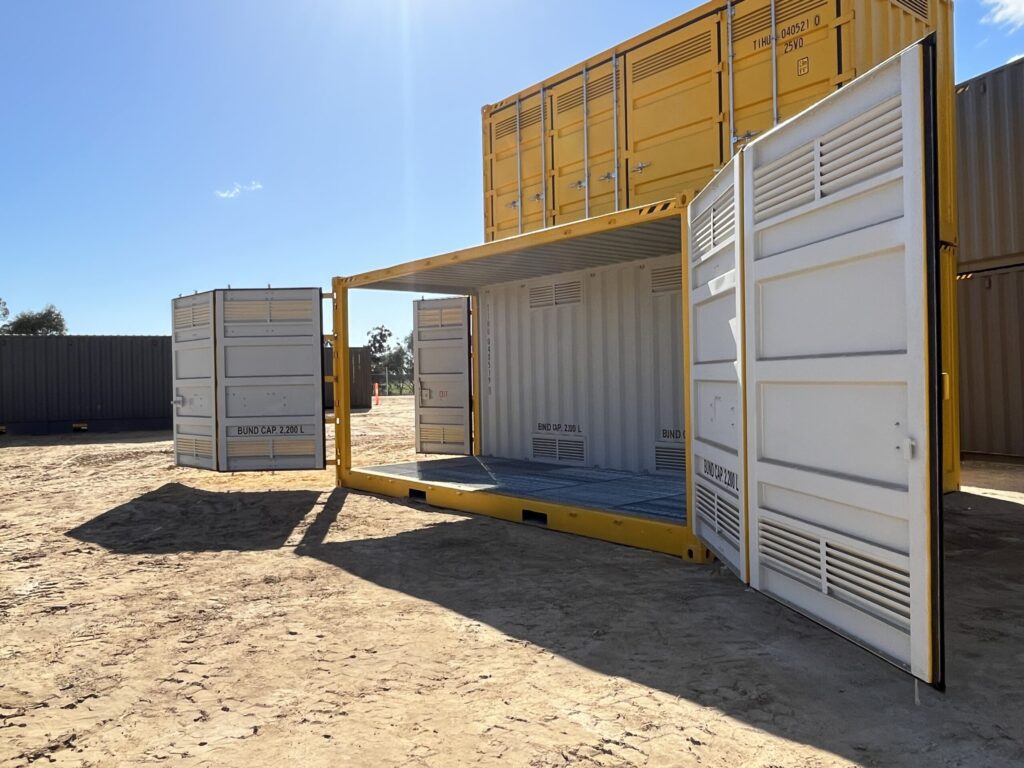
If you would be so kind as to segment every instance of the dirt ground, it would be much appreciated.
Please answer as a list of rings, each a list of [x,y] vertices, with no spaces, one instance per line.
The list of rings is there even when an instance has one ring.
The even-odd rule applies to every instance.
[[[740,584],[720,567],[687,565],[670,557],[527,527],[334,489],[330,472],[222,475],[174,468],[168,434],[0,438],[0,764],[121,765],[125,764],[363,766],[707,766],[769,768],[824,766],[1024,766],[1024,486],[1021,467],[969,464],[964,477],[970,492],[949,496],[946,513],[947,693],[922,687],[917,706],[911,679],[867,653]],[[355,419],[355,447],[368,463],[400,460],[409,454],[410,400],[398,397]]]

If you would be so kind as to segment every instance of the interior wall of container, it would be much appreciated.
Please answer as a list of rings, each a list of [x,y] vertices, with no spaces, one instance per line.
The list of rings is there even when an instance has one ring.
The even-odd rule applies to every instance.
[[[976,275],[957,282],[960,317],[960,338],[962,382],[961,417],[963,450],[967,452],[1024,457],[1024,399],[1021,395],[1021,383],[1024,377],[1024,266]]]
[[[677,252],[658,258],[490,286],[480,290],[480,391],[482,431],[483,455],[634,471],[681,472],[685,469],[681,254]]]
[[[940,126],[943,240],[956,243],[953,152],[952,71],[952,4],[943,0],[740,0],[731,6],[717,1],[706,4],[483,110],[485,241],[672,197],[679,193],[702,188],[742,143],[772,127],[775,121],[789,118],[931,31],[939,35]]]

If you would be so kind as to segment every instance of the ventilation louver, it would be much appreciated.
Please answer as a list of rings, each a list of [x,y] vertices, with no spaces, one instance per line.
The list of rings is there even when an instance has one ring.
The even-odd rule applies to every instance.
[[[858,550],[855,545],[838,536],[833,540],[773,517],[760,519],[758,523],[758,551],[761,564],[852,606],[904,631],[910,632],[910,577],[906,557],[893,553],[889,556],[901,566]]]
[[[582,303],[583,290],[582,281],[577,280],[536,286],[531,286],[529,290],[529,307],[533,309]]]
[[[754,216],[758,223],[900,168],[903,163],[903,137],[900,98],[894,98],[877,106],[817,140],[817,145],[809,143],[755,170]]]
[[[657,293],[677,291],[681,291],[682,285],[682,268],[680,264],[674,266],[655,268],[650,270],[651,278],[651,289],[653,293]]]
[[[655,467],[656,471],[676,472],[685,472],[686,468],[686,455],[684,446],[680,445],[656,445],[655,450]]]
[[[710,32],[704,32],[639,60],[633,65],[631,79],[634,83],[664,71],[678,64],[694,59],[711,52],[712,48]]]

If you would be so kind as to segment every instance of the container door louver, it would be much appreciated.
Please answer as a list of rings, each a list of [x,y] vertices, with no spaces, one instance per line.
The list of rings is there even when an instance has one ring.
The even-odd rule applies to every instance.
[[[933,45],[927,40],[904,51],[805,112],[747,146],[743,154],[743,250],[745,307],[750,585],[844,635],[931,684],[941,683],[941,456],[938,321],[938,250]]]
[[[742,156],[735,157],[689,205],[689,326],[692,361],[690,369],[692,452],[691,462],[694,493],[693,532],[742,579],[747,581],[746,524],[742,513],[744,466],[741,332],[742,302],[738,287],[741,277],[737,202]]]
[[[217,469],[214,322],[214,297],[212,291],[172,300],[173,430],[176,465],[210,469]]]
[[[416,386],[415,411],[417,452],[424,453],[467,455],[471,453],[469,327],[469,298],[445,299],[421,300],[414,302],[414,347]]]

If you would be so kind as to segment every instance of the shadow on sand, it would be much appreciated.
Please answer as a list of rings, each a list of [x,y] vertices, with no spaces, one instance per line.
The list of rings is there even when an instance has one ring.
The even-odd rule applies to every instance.
[[[915,705],[913,680],[863,650],[744,586],[719,567],[688,566],[671,557],[473,516],[431,524],[383,538],[344,540],[345,490],[335,490],[303,534],[295,554],[317,559],[370,582],[434,603],[606,675],[627,679],[723,712],[761,730],[831,752],[857,764],[885,766],[1022,765],[1024,633],[1024,570],[1020,566],[1021,507],[988,498],[961,493],[947,498],[946,605],[948,692],[944,695],[922,688],[920,705]],[[317,501],[319,492],[210,493],[172,484],[116,508],[69,534],[121,552],[264,549],[280,546]]]

